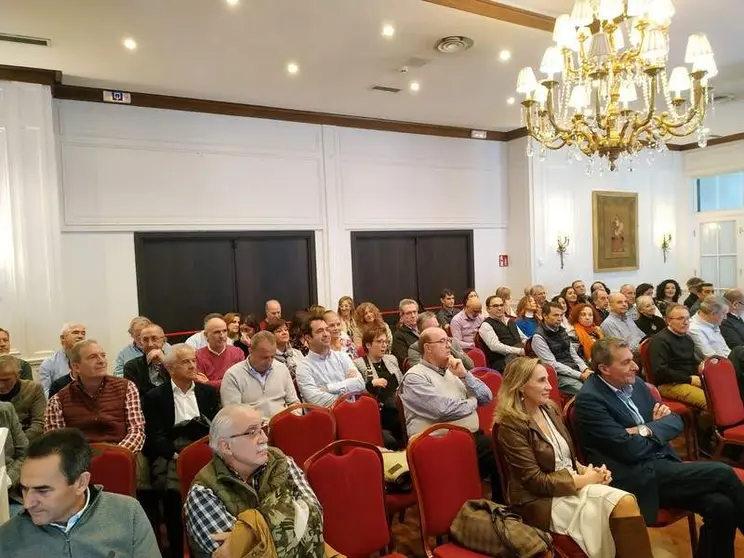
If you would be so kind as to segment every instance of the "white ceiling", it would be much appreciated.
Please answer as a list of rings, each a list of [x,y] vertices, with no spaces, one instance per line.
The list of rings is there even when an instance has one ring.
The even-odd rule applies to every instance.
[[[0,43],[0,63],[62,70],[65,83],[418,122],[504,130],[520,127],[519,105],[507,106],[506,99],[512,96],[519,67],[538,64],[543,51],[551,42],[550,34],[415,0],[243,0],[234,8],[219,0],[0,0],[0,32],[51,38],[50,48]],[[719,92],[736,94],[744,100],[744,51],[739,47],[744,8],[744,0],[674,0],[677,10],[672,29],[672,64],[680,64],[688,35],[699,30],[708,33],[721,71],[716,81]],[[712,133],[726,135],[744,130],[744,101],[720,106],[711,125]],[[571,9],[572,0],[524,0],[506,2],[528,10],[555,15]],[[444,56],[433,49],[437,39],[450,35],[466,35],[476,42],[468,52]],[[397,70],[413,57],[424,58],[428,63],[402,76]],[[404,88],[400,94],[388,94],[369,90],[373,84]],[[380,33],[382,24],[389,22],[397,28],[393,39],[384,39]],[[123,48],[122,39],[128,36],[135,38],[139,46],[134,53]],[[299,63],[300,74],[289,77],[285,68],[289,60]],[[505,64],[497,58],[501,48],[513,51],[513,59]],[[413,78],[422,84],[418,94],[408,93],[407,84]]]

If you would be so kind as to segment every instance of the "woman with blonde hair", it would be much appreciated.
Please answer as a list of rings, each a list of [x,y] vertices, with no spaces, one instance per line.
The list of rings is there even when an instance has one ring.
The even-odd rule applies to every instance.
[[[354,313],[355,307],[354,300],[349,296],[344,296],[339,299],[337,309],[337,314],[341,321],[342,335],[346,338],[351,339],[352,337],[354,326]]]
[[[388,353],[392,344],[392,334],[389,326],[383,319],[378,307],[370,302],[363,302],[356,308],[354,316],[354,329],[352,333],[352,340],[356,346],[362,346],[363,340],[364,330],[369,328],[376,329],[383,329],[386,333],[388,341]]]
[[[345,352],[352,361],[358,357],[357,349],[352,340],[342,335],[341,325],[341,321],[336,312],[328,309],[322,316],[328,327],[328,331],[330,335],[330,346],[331,350]]]
[[[577,461],[572,440],[564,424],[559,410],[550,400],[551,385],[545,368],[537,359],[520,356],[506,365],[494,418],[500,424],[497,451],[502,451],[507,467],[508,491],[506,501],[529,525],[571,537],[591,558],[652,558],[651,547],[645,523],[633,494],[609,486],[613,477],[605,466],[583,465]]]
[[[228,338],[232,340],[233,344],[240,340],[241,334],[240,328],[241,322],[241,317],[239,313],[231,312],[225,314],[223,318],[227,326],[228,334]]]

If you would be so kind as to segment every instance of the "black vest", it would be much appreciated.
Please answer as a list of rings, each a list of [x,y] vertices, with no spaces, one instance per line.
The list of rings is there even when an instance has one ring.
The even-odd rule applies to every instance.
[[[483,321],[492,327],[500,342],[506,345],[514,347],[522,347],[522,342],[516,324],[510,320],[508,323],[488,317]],[[482,345],[487,358],[488,367],[495,370],[502,371],[505,365],[506,355],[500,354],[491,350],[484,341]]]
[[[557,332],[546,328],[541,324],[536,330],[535,335],[540,335],[546,342],[556,361],[573,369],[578,369],[576,364],[572,358],[570,352],[570,339],[564,327],[559,327]]]

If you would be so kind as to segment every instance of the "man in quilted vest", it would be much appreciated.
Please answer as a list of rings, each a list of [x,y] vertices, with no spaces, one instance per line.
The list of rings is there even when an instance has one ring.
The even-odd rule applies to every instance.
[[[228,405],[215,416],[210,429],[210,445],[214,453],[211,461],[196,476],[188,494],[185,506],[186,527],[194,557],[228,558],[234,555],[255,557],[271,555],[267,550],[274,547],[279,558],[316,558],[324,556],[322,509],[303,473],[293,460],[277,449],[268,447],[268,439],[262,428],[262,415],[246,405]],[[237,522],[248,523],[257,530],[270,533],[270,537],[256,541],[256,547],[249,549],[235,547],[239,542],[230,534]]]

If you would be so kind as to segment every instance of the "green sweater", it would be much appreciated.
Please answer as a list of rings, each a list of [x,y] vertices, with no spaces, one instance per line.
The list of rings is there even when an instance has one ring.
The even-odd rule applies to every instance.
[[[0,527],[0,557],[8,558],[161,558],[154,534],[147,517],[139,503],[131,497],[103,492],[100,486],[92,487],[89,505],[81,517],[68,533],[49,525],[35,526],[27,512],[15,517]]]

